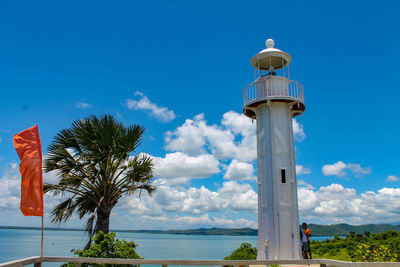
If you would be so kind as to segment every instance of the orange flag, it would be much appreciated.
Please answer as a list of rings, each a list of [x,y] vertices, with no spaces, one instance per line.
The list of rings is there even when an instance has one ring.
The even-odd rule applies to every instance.
[[[13,139],[14,145],[21,161],[20,166],[20,171],[22,176],[21,189],[21,199],[20,208],[24,216],[43,216],[43,189],[42,166],[42,158],[41,143],[37,125],[34,126],[15,135]]]

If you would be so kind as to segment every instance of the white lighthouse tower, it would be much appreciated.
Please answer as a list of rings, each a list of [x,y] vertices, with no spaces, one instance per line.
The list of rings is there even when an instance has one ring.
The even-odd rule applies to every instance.
[[[299,234],[298,203],[292,122],[292,118],[300,114],[305,110],[303,88],[299,83],[290,80],[289,65],[291,61],[290,55],[274,47],[274,42],[271,38],[266,41],[267,47],[252,58],[251,63],[255,70],[255,81],[243,90],[244,102],[243,114],[257,121],[257,162],[258,184],[258,260],[273,259],[300,259],[301,249]]]

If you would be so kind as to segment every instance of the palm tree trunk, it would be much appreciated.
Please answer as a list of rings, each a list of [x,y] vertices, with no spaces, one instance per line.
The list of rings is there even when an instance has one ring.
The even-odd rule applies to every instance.
[[[109,233],[109,229],[110,213],[112,212],[108,211],[104,211],[103,209],[98,208],[97,211],[97,217],[95,230],[94,232],[96,233],[100,231],[104,232],[105,233]]]

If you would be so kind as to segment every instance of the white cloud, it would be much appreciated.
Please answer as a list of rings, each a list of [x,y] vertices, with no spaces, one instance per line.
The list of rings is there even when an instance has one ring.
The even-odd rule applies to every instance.
[[[400,180],[400,178],[394,175],[389,175],[386,180],[388,182],[395,182]]]
[[[219,161],[212,155],[208,154],[204,154],[196,156],[190,156],[184,153],[180,152],[166,154],[164,158],[157,157],[153,157],[154,165],[154,176],[160,178],[168,179],[171,183],[176,184],[187,183],[191,179],[206,178],[220,172],[219,167]]]
[[[78,102],[76,105],[77,108],[84,109],[92,107],[93,106],[89,104],[84,102]]]
[[[56,171],[52,171],[48,173],[44,172],[43,173],[43,182],[46,183],[53,184],[57,184],[59,179],[58,178]]]
[[[231,111],[223,115],[221,126],[207,124],[207,122],[204,118],[204,114],[200,114],[191,119],[187,119],[183,125],[178,127],[172,132],[167,132],[165,136],[165,149],[172,151],[181,151],[191,155],[197,155],[209,151],[220,159],[224,159],[235,158],[242,161],[253,161],[256,157],[256,147],[255,124],[252,124],[250,119],[241,114]]]
[[[8,164],[3,175],[0,179],[0,210],[15,209],[19,209],[20,197],[20,187],[21,183],[19,173],[18,167],[17,163],[13,162]]]
[[[247,163],[238,161],[239,160],[234,159],[229,165],[224,176],[225,179],[241,181],[245,180],[249,180],[253,181],[258,180],[256,179],[258,178],[253,175],[254,171],[254,168],[252,164]]]
[[[359,224],[378,223],[390,223],[397,222],[400,214],[400,188],[382,188],[376,192],[368,191],[358,194],[354,188],[346,188],[342,185],[338,184],[332,184],[328,186],[321,187],[317,190],[302,188],[298,188],[298,193],[300,217],[306,220],[324,224],[339,223]]]
[[[223,202],[222,206],[225,208],[228,208],[234,211],[247,211],[257,213],[257,208],[258,202],[256,193],[249,184],[240,184],[234,181],[224,182],[222,188],[218,190],[219,195],[222,196]]]
[[[251,161],[257,158],[257,153],[256,130],[256,124],[250,119],[243,114],[239,114],[233,111],[229,111],[224,114],[221,122],[223,126],[224,126],[235,134],[235,139],[239,137],[240,141],[234,142],[236,146],[236,150],[233,158],[243,161]],[[218,140],[215,141],[218,142]]]
[[[213,154],[219,159],[225,160],[228,159],[236,159],[245,162],[250,162],[256,159],[257,155],[256,130],[256,123],[242,114],[237,113],[233,111],[229,111],[224,114],[220,125],[211,125],[207,123],[203,114],[199,114],[192,119],[187,119],[184,124],[178,127],[174,131],[170,131],[165,134],[165,148],[170,151],[180,151],[192,155],[196,155],[208,152]],[[293,129],[296,140],[301,141],[305,139],[305,134],[303,130],[303,126],[299,124],[296,120],[293,120]]]
[[[347,170],[349,170],[355,177],[359,177],[366,174],[370,174],[371,173],[371,169],[370,167],[366,167],[364,168],[357,164],[350,163],[346,164],[341,161],[336,162],[338,163],[324,165],[322,168],[322,171],[325,176],[334,176],[343,177],[347,175]]]
[[[293,118],[292,123],[293,132],[295,140],[300,142],[303,141],[306,137],[306,135],[304,131],[303,126],[302,124],[298,123],[296,119],[294,119]]]
[[[250,184],[233,181],[226,181],[220,186],[213,190],[205,186],[193,187],[174,186],[162,179],[155,180],[159,189],[150,197],[146,194],[136,195],[121,199],[112,214],[122,214],[125,221],[140,220],[143,229],[149,225],[153,228],[170,228],[181,229],[191,227],[256,227],[255,217],[257,212],[257,195],[253,188]],[[397,222],[400,215],[400,188],[385,188],[375,191],[358,192],[353,188],[347,188],[340,184],[333,184],[315,189],[312,185],[302,180],[298,180],[298,195],[300,216],[302,220],[325,224],[338,223],[363,224],[370,223],[390,223]],[[7,218],[13,218],[13,225],[29,225],[19,210],[20,192],[20,176],[17,162],[7,164],[0,179],[0,212],[8,217],[0,220],[0,224],[7,224]],[[48,218],[52,208],[60,201],[60,197],[55,198],[46,194],[45,199],[45,213]],[[45,174],[44,179],[48,181],[56,181],[55,173]],[[84,224],[83,222],[74,218],[75,226]],[[118,221],[113,217],[112,221]]]
[[[234,134],[238,134],[243,136],[245,137],[247,136],[251,136],[255,135],[256,124],[250,119],[244,115],[233,111],[229,111],[223,114],[223,118],[221,122],[224,126],[231,130]]]
[[[302,165],[296,165],[296,175],[309,174],[311,173],[311,170],[310,169],[305,167]]]
[[[315,189],[312,185],[308,183],[303,180],[299,180],[298,179],[297,184],[299,187],[304,187],[308,189]]]
[[[198,188],[192,187],[186,188],[167,185],[161,181],[158,181],[158,186],[157,190],[152,197],[143,194],[140,199],[136,196],[121,202],[118,208],[126,210],[133,215],[161,216],[163,214],[186,214],[197,215],[206,214],[210,212],[217,212],[222,214],[226,211],[235,212],[245,211],[253,213],[257,213],[257,196],[255,192],[249,184],[240,184],[234,181],[224,182],[221,188],[216,191],[212,191],[204,186]]]
[[[142,219],[146,222],[153,224],[155,223],[160,225],[158,229],[182,229],[204,227],[220,227],[241,228],[248,227],[253,228],[257,228],[257,222],[249,220],[243,218],[235,219],[228,219],[209,216],[208,214],[203,214],[205,215],[194,217],[196,216],[162,216],[158,217],[148,216],[143,216]]]
[[[195,116],[193,120],[187,119],[183,125],[176,128],[174,132],[167,131],[165,135],[166,149],[172,151],[181,151],[190,155],[197,155],[204,152],[203,146],[207,143],[202,129],[206,126],[206,122],[204,120],[204,114],[200,114]]]
[[[161,107],[154,103],[149,100],[149,98],[139,91],[135,92],[135,96],[139,96],[142,97],[138,100],[129,99],[125,100],[125,106],[130,109],[141,110],[145,110],[150,111],[151,115],[155,117],[157,119],[162,122],[169,122],[175,119],[176,117],[175,113],[171,110],[165,107]]]
[[[338,163],[325,165],[322,168],[323,174],[326,176],[333,176],[331,175],[342,177],[346,175],[345,168],[346,170],[346,164],[341,161],[336,162]]]
[[[357,164],[349,163],[347,165],[347,169],[351,171],[356,177],[361,177],[359,176],[369,174],[371,173],[371,169],[370,167],[366,167],[364,168],[359,165],[361,164]]]
[[[195,223],[200,217],[204,219],[203,223],[214,226],[217,219],[226,227],[238,224],[238,221],[226,217],[226,214],[244,214],[248,212],[255,215],[257,211],[257,194],[249,184],[240,184],[234,181],[223,183],[222,187],[215,191],[209,189],[203,186],[199,188],[189,188],[175,187],[160,183],[158,189],[152,198],[143,195],[139,205],[136,199],[126,202],[122,208],[135,216],[146,216],[150,218],[161,218],[172,225],[174,221],[188,223],[189,218]],[[375,192],[369,191],[359,193],[353,188],[347,188],[339,184],[333,184],[315,189],[312,185],[300,180],[298,191],[299,208],[301,220],[324,224],[339,223],[361,224],[370,223],[390,223],[397,222],[400,215],[400,188],[383,188]],[[207,214],[215,214],[212,220],[205,219]],[[244,220],[249,220],[248,216],[242,216]],[[236,222],[231,225],[230,220]]]
[[[10,213],[17,217],[23,217],[22,213],[21,213],[19,208],[21,195],[21,175],[19,171],[19,167],[16,162],[12,162],[7,164],[4,168],[5,171],[0,179],[0,211]],[[61,197],[54,197],[48,194],[46,194],[44,199],[45,203],[44,207],[45,209],[45,214],[48,218],[52,209],[58,204]],[[44,182],[57,183],[57,178],[55,172],[49,173],[43,173],[43,178]],[[6,222],[9,226],[11,222]],[[5,222],[0,222],[0,224],[4,224]]]

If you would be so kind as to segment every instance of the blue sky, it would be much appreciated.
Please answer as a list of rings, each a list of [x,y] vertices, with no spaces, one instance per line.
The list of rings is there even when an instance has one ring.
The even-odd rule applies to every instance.
[[[18,157],[12,145],[13,135],[38,123],[44,152],[58,131],[70,126],[73,120],[91,115],[112,114],[126,124],[140,124],[146,128],[141,152],[150,154],[157,163],[155,182],[160,186],[154,198],[127,197],[114,211],[110,227],[135,229],[256,226],[256,171],[254,125],[241,114],[243,102],[242,89],[254,80],[250,59],[263,48],[266,38],[274,38],[276,46],[292,55],[291,78],[301,83],[305,89],[306,110],[303,117],[296,118],[296,160],[298,171],[300,220],[325,224],[343,222],[352,224],[398,222],[400,203],[400,149],[398,109],[400,96],[399,67],[400,30],[397,17],[400,4],[395,1],[250,1],[84,1],[55,2],[51,1],[1,1],[0,6],[0,200],[0,225],[29,225],[37,218],[23,218],[18,209],[19,194]],[[59,200],[47,197],[47,213]],[[84,223],[74,218],[67,226],[80,226]],[[47,181],[54,181],[55,177],[47,174]]]

